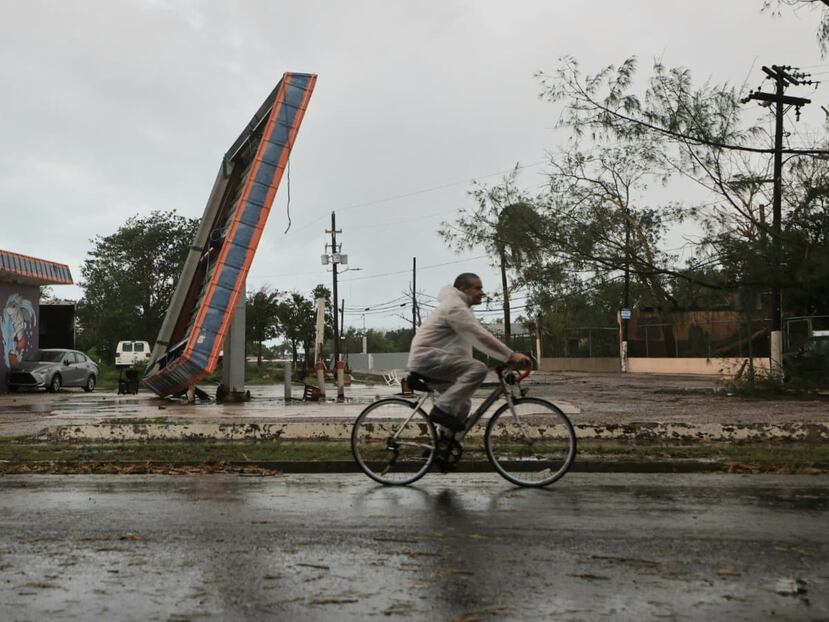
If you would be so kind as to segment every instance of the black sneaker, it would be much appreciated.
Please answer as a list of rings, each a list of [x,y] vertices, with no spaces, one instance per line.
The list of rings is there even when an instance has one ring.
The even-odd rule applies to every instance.
[[[449,466],[444,457],[440,455],[436,455],[432,463],[433,467],[437,469],[440,473],[445,474],[449,472]]]
[[[449,467],[447,458],[450,451],[453,438],[454,435],[450,432],[446,432],[443,430],[438,430],[434,452],[433,467],[443,474],[448,473]]]
[[[451,430],[456,431],[461,431],[465,429],[465,425],[462,420],[442,410],[436,406],[434,406],[431,411],[428,418],[432,423],[436,423],[442,425]]]

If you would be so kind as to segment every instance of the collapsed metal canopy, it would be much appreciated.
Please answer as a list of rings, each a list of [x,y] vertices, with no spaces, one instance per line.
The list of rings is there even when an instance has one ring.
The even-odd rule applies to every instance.
[[[317,78],[316,74],[286,73],[224,156],[198,231],[192,245],[154,348],[143,382],[161,397],[180,393],[214,371],[239,297],[244,294],[245,280]]]

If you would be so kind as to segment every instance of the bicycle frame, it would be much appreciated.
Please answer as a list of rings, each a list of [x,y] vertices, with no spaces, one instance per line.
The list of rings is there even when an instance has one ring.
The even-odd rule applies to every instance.
[[[456,441],[460,442],[471,429],[483,416],[497,400],[504,396],[506,401],[509,405],[511,412],[517,423],[521,426],[522,431],[526,436],[526,431],[516,416],[512,399],[512,394],[508,388],[503,373],[503,369],[499,368],[496,371],[499,381],[493,390],[466,420],[464,429],[460,431],[455,432],[454,437]],[[427,392],[421,397],[417,399],[411,415],[406,419],[400,429],[402,429],[406,426],[417,411],[422,409],[423,405],[431,398],[433,402],[438,391],[432,390]]]

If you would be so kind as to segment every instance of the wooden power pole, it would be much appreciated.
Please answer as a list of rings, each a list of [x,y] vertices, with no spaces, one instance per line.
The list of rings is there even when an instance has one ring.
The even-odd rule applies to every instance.
[[[783,260],[781,240],[782,224],[781,210],[782,202],[782,162],[783,140],[783,120],[787,107],[792,106],[796,108],[796,115],[799,119],[800,108],[812,101],[808,99],[785,95],[785,89],[789,86],[811,85],[815,82],[806,79],[810,75],[797,71],[792,71],[793,67],[772,65],[771,67],[762,66],[762,71],[775,83],[775,93],[767,93],[757,90],[741,101],[745,103],[751,100],[757,100],[774,109],[775,122],[773,182],[772,257],[772,314],[770,364],[771,375],[775,377],[782,377],[782,328],[781,269]]]

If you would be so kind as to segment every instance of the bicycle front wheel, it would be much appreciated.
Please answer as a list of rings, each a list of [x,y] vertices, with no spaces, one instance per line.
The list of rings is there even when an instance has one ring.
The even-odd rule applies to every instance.
[[[513,409],[506,403],[491,417],[486,429],[484,442],[489,461],[499,474],[509,481],[519,486],[542,487],[550,484],[561,478],[571,466],[576,454],[576,435],[570,420],[559,408],[545,400],[534,398],[521,398],[513,400]]]
[[[422,409],[415,410],[416,403],[397,398],[390,398],[377,401],[367,407],[358,417],[352,430],[351,445],[354,458],[363,472],[377,482],[387,485],[405,485],[420,479],[429,469],[435,456],[435,430]]]

